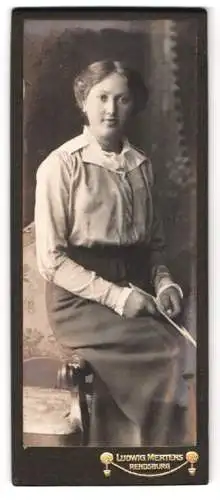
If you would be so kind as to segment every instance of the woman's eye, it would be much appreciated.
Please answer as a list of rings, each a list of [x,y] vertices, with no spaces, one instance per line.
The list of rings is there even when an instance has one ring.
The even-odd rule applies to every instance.
[[[121,104],[126,105],[126,104],[130,104],[131,100],[130,97],[126,96],[122,96],[120,99]]]
[[[108,98],[109,97],[105,94],[101,94],[103,95],[100,95],[100,99],[102,102],[106,102]]]

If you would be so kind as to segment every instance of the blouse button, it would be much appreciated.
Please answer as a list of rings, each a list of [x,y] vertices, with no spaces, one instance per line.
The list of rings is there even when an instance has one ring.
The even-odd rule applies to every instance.
[[[126,172],[124,171],[119,171],[120,174],[123,181],[127,180],[126,179]]]

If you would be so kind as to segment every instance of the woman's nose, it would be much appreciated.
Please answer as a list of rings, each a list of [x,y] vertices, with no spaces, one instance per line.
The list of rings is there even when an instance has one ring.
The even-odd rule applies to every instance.
[[[116,111],[116,104],[114,99],[108,99],[108,101],[106,103],[106,112],[111,115],[114,115]]]

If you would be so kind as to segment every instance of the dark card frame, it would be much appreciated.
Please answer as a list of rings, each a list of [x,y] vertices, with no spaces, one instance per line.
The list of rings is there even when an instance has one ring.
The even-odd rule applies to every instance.
[[[207,82],[207,14],[204,9],[194,8],[175,9],[161,8],[91,8],[22,8],[13,10],[12,15],[11,62],[11,361],[12,375],[11,384],[12,406],[12,480],[14,485],[125,485],[204,484],[208,482],[208,132],[207,127],[208,115]],[[197,419],[198,443],[194,448],[199,454],[199,465],[195,477],[190,477],[183,468],[178,472],[164,477],[146,478],[131,476],[115,468],[108,481],[103,474],[103,467],[99,459],[100,453],[107,450],[96,448],[23,448],[22,441],[22,319],[23,309],[22,282],[22,144],[22,91],[23,31],[24,19],[66,19],[74,19],[139,19],[145,17],[154,19],[166,17],[175,20],[189,16],[197,18],[199,25],[198,50],[198,140],[197,149],[198,153],[197,212],[198,219],[197,228],[197,244],[198,252],[197,265],[198,287],[197,320],[198,330],[197,385]],[[175,449],[176,454],[187,450],[181,447]]]

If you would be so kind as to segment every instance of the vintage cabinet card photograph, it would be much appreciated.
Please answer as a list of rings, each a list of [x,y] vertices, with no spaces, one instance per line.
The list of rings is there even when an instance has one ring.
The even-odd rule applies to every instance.
[[[12,13],[11,77],[11,220],[12,242],[11,252],[12,300],[12,423],[13,485],[83,485],[148,485],[205,484],[208,480],[208,329],[207,228],[207,15],[204,9],[108,8],[57,8],[15,9]]]

